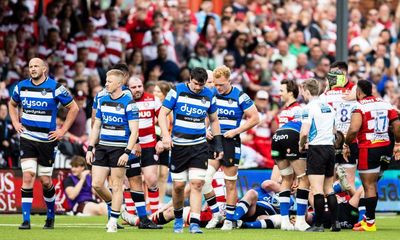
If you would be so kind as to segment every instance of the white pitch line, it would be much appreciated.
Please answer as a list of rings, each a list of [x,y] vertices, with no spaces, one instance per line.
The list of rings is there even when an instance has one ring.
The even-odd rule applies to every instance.
[[[55,224],[55,228],[59,227],[74,228],[80,228],[78,227],[85,228],[105,228],[105,224]],[[20,224],[0,224],[0,227],[16,227],[20,226]],[[40,224],[32,224],[30,225],[34,227],[37,226],[43,226]]]

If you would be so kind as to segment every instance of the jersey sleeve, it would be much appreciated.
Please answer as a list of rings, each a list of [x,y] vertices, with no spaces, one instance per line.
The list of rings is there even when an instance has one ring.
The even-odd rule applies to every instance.
[[[73,187],[75,186],[71,178],[72,177],[68,177],[64,179],[63,184],[65,190],[67,187]]]
[[[362,114],[361,106],[358,102],[352,109],[351,113],[358,113]]]
[[[216,97],[217,96],[213,95],[211,101],[210,108],[209,106],[208,113],[211,114],[212,114],[217,111]]]
[[[240,108],[244,111],[251,107],[254,104],[250,97],[245,93],[241,93],[243,94],[240,94],[239,100],[239,104]]]
[[[135,102],[136,101],[131,101],[126,107],[127,120],[130,121],[135,120],[133,121],[138,121],[139,119],[139,110]]]
[[[306,106],[303,110],[302,115],[302,123],[306,123],[311,124],[312,120],[313,113],[312,112],[312,108],[310,106]]]
[[[397,112],[394,108],[393,108],[389,110],[388,113],[388,117],[390,122],[394,122],[393,121],[398,119],[399,117],[399,116]]]
[[[155,106],[155,113],[157,117],[161,108],[162,104],[159,98],[157,97],[154,98]]]
[[[162,106],[163,106],[171,110],[173,109],[176,103],[177,99],[177,92],[173,89],[171,89],[168,93],[163,102]]]
[[[98,100],[99,100],[98,93],[97,93],[93,100],[93,102],[92,109],[93,109],[97,110]]]
[[[66,88],[61,84],[57,84],[54,94],[56,100],[62,104],[64,106],[66,106],[72,102],[73,100],[72,96],[70,94]]]
[[[20,101],[20,88],[19,84],[17,84],[14,89],[12,96],[13,101],[17,103],[20,103],[21,99]]]
[[[101,106],[99,102],[96,106],[97,107],[96,112],[96,118],[101,119],[102,119],[102,117]]]

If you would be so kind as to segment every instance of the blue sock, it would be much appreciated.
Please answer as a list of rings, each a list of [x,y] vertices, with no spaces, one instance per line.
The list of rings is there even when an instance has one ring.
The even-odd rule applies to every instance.
[[[111,213],[111,209],[112,201],[107,201],[109,202],[106,202],[108,212],[107,213],[108,219],[110,219]]]
[[[54,219],[55,217],[55,192],[54,185],[53,185],[48,189],[43,189],[43,196],[46,203],[47,209],[47,219]]]
[[[339,193],[343,192],[343,190],[340,184],[340,182],[335,182],[333,185],[333,189],[336,194]]]
[[[118,211],[111,210],[110,213],[110,218],[113,218],[117,220],[115,221],[117,221],[120,215],[120,212]]]
[[[297,216],[305,216],[307,210],[308,202],[309,190],[303,189],[299,189],[298,188],[296,197],[297,209]]]
[[[131,191],[131,197],[135,204],[136,210],[139,217],[140,218],[147,217],[146,205],[144,197],[144,193],[143,192]]]
[[[236,206],[234,205],[228,205],[227,203],[226,208],[226,220],[233,221],[235,221],[234,216]]]
[[[291,191],[287,190],[279,193],[280,208],[280,212],[281,216],[287,216],[289,215],[290,201],[290,192]]]
[[[213,196],[207,199],[206,200],[207,203],[211,210],[213,214],[219,213],[219,208],[218,204],[216,200],[216,196]]]
[[[248,211],[249,205],[246,201],[242,200],[237,204],[234,214],[234,220],[236,221],[242,218]]]
[[[358,211],[359,211],[359,215],[358,222],[362,221],[366,212],[365,199],[366,198],[360,198],[359,202]]]
[[[33,189],[27,189],[21,188],[21,198],[23,218],[24,223],[26,221],[30,222],[30,215],[32,206],[33,196]]]

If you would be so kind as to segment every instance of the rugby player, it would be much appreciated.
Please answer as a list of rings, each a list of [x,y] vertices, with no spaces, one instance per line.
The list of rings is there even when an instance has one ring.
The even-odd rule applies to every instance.
[[[182,83],[177,85],[175,89],[171,89],[164,101],[159,114],[159,125],[161,129],[164,148],[171,151],[170,171],[173,182],[173,202],[175,219],[174,228],[175,233],[183,233],[183,213],[184,189],[187,179],[189,178],[191,190],[190,195],[190,205],[191,209],[190,230],[191,233],[203,233],[200,229],[200,215],[201,201],[202,197],[201,193],[204,183],[207,168],[208,150],[208,146],[206,142],[206,129],[205,120],[208,115],[212,133],[216,142],[216,160],[223,158],[222,136],[220,132],[220,125],[218,119],[217,112],[216,99],[212,91],[204,86],[207,79],[207,73],[205,69],[201,68],[195,68],[191,71],[191,75],[189,83]],[[172,139],[168,129],[168,114],[173,111],[173,120]]]
[[[211,156],[208,162],[206,180],[202,191],[208,204],[212,210],[214,214],[213,218],[206,227],[207,229],[215,228],[216,224],[222,219],[220,213],[216,200],[215,194],[211,184],[213,176],[218,169],[223,166],[226,190],[226,197],[227,201],[226,208],[226,219],[221,230],[232,230],[234,220],[233,216],[237,200],[237,193],[236,184],[241,148],[240,134],[250,129],[259,123],[259,118],[257,110],[253,102],[247,94],[232,86],[230,78],[230,69],[225,66],[220,66],[215,69],[213,73],[214,81],[214,85],[217,92],[216,97],[216,103],[218,110],[218,117],[220,124],[221,132],[223,135],[222,141],[223,145],[224,157],[220,161],[216,160]],[[211,134],[210,147],[212,148],[215,144]],[[244,115],[246,120],[244,124],[240,124]],[[211,149],[211,153],[216,151]]]
[[[18,228],[22,230],[31,228],[30,221],[30,214],[32,206],[33,196],[33,189],[36,176],[39,177],[43,190],[43,195],[47,208],[47,217],[43,229],[53,229],[55,216],[55,189],[52,180],[53,165],[55,158],[55,149],[60,138],[62,138],[71,126],[75,119],[79,110],[77,105],[65,87],[48,76],[48,66],[44,61],[38,58],[34,58],[29,61],[29,71],[30,79],[26,79],[19,82],[14,89],[12,96],[9,103],[9,113],[14,128],[20,135],[21,164],[23,180],[21,191],[21,201],[23,218],[23,222]],[[56,118],[58,110],[58,103],[69,109],[67,116],[62,128],[56,130]],[[22,114],[20,122],[18,110],[18,106],[21,106]]]

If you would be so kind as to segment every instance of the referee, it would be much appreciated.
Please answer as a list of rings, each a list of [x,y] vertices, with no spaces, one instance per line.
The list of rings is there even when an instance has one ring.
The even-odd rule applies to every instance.
[[[9,112],[12,123],[16,131],[20,134],[21,160],[21,166],[23,174],[23,181],[21,190],[22,204],[23,222],[18,229],[30,229],[30,215],[33,198],[33,187],[36,176],[38,176],[43,187],[43,194],[47,209],[47,218],[43,229],[54,229],[55,207],[55,191],[51,176],[52,176],[55,151],[58,142],[57,140],[63,137],[74,121],[79,110],[77,105],[64,86],[47,76],[48,67],[44,61],[38,58],[34,58],[29,61],[29,72],[30,78],[19,82],[15,88],[11,99],[9,103]],[[58,103],[69,109],[67,117],[61,129],[56,129],[56,117],[58,109]],[[20,106],[22,111],[21,123],[19,119],[18,106]]]
[[[319,85],[316,79],[309,79],[302,83],[303,89],[302,96],[308,103],[303,112],[302,126],[300,132],[300,139],[299,148],[301,153],[305,150],[305,146],[308,140],[307,165],[307,173],[311,187],[311,190],[314,196],[314,209],[316,218],[315,225],[305,231],[318,232],[324,232],[323,221],[323,215],[325,207],[325,196],[327,197],[328,207],[332,214],[332,231],[340,231],[340,226],[337,220],[337,201],[336,196],[332,188],[334,172],[335,154],[335,150],[333,145],[334,141],[334,127],[335,111],[330,105],[321,101],[318,96],[319,90]]]

